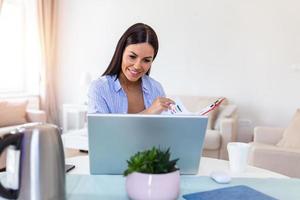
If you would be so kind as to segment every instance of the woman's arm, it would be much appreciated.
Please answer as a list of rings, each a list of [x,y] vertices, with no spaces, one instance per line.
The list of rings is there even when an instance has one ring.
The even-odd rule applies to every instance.
[[[152,89],[148,89],[151,91],[150,98],[150,99],[154,99],[153,100],[150,107],[149,107],[141,113],[146,114],[160,114],[160,113],[169,109],[170,109],[170,105],[175,103],[174,101],[170,99],[165,97],[166,96],[163,88],[161,84],[157,81],[147,76],[147,77],[144,78],[148,78],[149,84],[151,88]]]
[[[153,102],[151,106],[147,109],[141,112],[143,114],[160,114],[160,113],[169,109],[170,109],[170,105],[175,103],[174,101],[168,98],[164,97],[157,97]]]

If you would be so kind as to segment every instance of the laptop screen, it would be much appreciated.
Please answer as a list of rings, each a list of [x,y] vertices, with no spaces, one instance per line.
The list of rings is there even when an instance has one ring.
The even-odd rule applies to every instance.
[[[207,117],[199,116],[192,116],[174,115],[170,116],[164,115],[147,115],[125,114],[88,114],[89,153],[90,161],[90,170],[91,174],[122,174],[127,167],[127,160],[137,152],[152,148],[154,146],[162,149],[166,149],[170,147],[171,159],[179,158],[178,165],[181,174],[196,174],[198,171],[207,124]]]

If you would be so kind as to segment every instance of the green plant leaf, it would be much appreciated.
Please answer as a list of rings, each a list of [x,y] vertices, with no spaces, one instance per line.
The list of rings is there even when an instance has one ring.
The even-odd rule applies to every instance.
[[[159,174],[172,172],[178,170],[176,167],[176,164],[179,159],[179,158],[171,160],[170,159],[171,155],[169,147],[166,151],[159,149],[161,148],[152,147],[151,149],[143,151],[144,152],[138,152],[134,155],[130,157],[130,158],[127,162],[128,168],[123,172],[124,176],[126,176],[130,174],[130,173],[137,172],[153,174]]]

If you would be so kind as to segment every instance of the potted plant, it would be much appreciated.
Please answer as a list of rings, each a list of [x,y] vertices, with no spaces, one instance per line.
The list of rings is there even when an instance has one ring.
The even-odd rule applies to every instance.
[[[130,158],[130,160],[127,160],[128,168],[124,172],[124,176],[126,176],[126,190],[128,195],[131,199],[138,200],[148,200],[152,199],[159,200],[167,200],[177,199],[179,194],[180,182],[180,175],[179,170],[176,166],[176,164],[179,159],[170,160],[170,148],[164,151],[159,148],[153,147],[152,149],[137,153]]]

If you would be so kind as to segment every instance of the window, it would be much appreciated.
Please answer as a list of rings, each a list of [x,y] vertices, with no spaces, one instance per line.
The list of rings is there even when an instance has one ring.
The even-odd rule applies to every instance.
[[[34,11],[35,7],[30,5],[30,1],[22,0],[5,0],[3,2],[0,14],[0,95],[3,96],[28,95],[36,95],[39,91],[40,57],[38,28],[37,27],[37,18]]]

